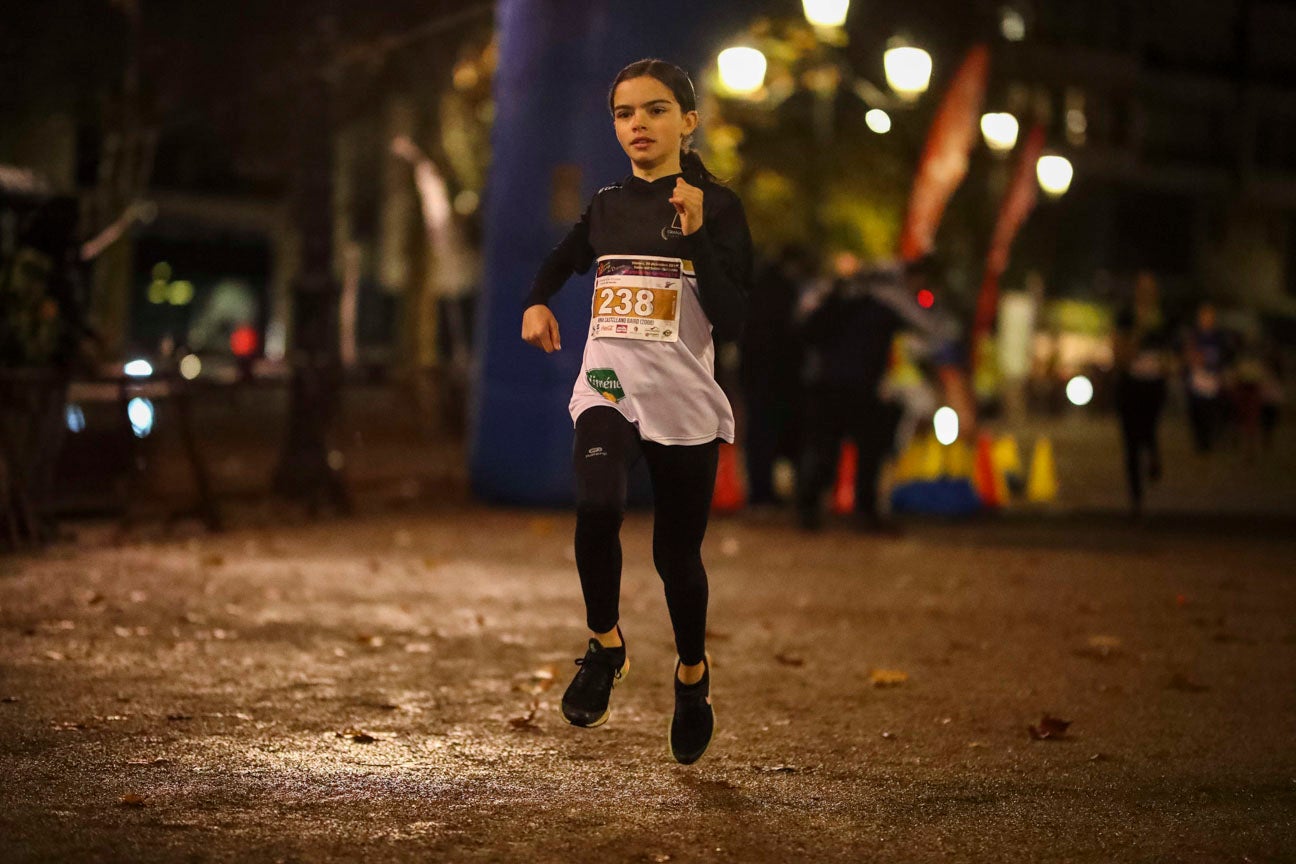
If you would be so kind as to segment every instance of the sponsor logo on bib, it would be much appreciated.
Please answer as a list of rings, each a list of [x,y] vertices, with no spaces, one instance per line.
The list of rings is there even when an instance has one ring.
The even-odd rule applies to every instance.
[[[587,370],[586,376],[587,383],[609,401],[615,403],[626,397],[617,375],[613,369],[605,368]]]

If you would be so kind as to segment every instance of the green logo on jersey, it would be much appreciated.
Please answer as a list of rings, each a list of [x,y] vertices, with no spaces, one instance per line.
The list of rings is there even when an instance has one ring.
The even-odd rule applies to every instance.
[[[587,371],[586,376],[588,384],[606,399],[615,403],[626,397],[617,375],[613,369],[602,368],[604,369],[591,369]]]

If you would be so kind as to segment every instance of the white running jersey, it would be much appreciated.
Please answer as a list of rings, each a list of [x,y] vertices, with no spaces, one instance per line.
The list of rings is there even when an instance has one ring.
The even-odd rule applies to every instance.
[[[598,257],[591,307],[591,324],[580,371],[568,406],[573,422],[588,408],[611,405],[636,427],[642,439],[668,445],[696,445],[719,439],[734,441],[734,418],[730,403],[714,377],[715,352],[711,325],[699,301],[697,279],[691,261],[660,256],[613,254]]]

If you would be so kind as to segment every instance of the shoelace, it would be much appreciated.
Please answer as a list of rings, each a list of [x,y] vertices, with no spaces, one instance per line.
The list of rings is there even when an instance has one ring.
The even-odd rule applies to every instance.
[[[584,657],[575,659],[575,665],[583,667],[588,664],[593,668],[600,666],[610,672],[615,679],[620,679],[622,675],[622,668],[614,668],[610,659],[603,654],[596,654],[589,653]]]

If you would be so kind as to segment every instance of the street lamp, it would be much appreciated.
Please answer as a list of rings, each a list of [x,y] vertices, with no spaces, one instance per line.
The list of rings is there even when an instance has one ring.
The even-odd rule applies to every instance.
[[[915,99],[927,90],[932,70],[932,60],[930,54],[921,48],[905,45],[896,45],[887,49],[884,54],[884,68],[888,84],[899,95],[904,99]]]
[[[750,47],[731,47],[719,53],[718,62],[721,84],[729,91],[738,95],[751,95],[760,89],[763,84],[767,67],[766,57],[758,50]]]
[[[998,152],[1006,152],[1012,150],[1015,145],[1018,136],[1019,126],[1018,122],[1012,114],[1004,112],[993,112],[982,115],[980,122],[980,127],[987,146],[992,150]]]
[[[873,108],[866,112],[865,117],[865,122],[869,129],[878,134],[885,134],[890,131],[892,124],[891,118],[885,110],[878,108]]]
[[[850,0],[803,0],[803,8],[805,16],[809,23],[816,27],[824,28],[839,27],[843,26],[846,18]]]
[[[1036,166],[1037,179],[1042,189],[1049,195],[1053,197],[1059,197],[1067,191],[1072,180],[1074,171],[1070,161],[1063,156],[1055,155],[1040,156]]]

